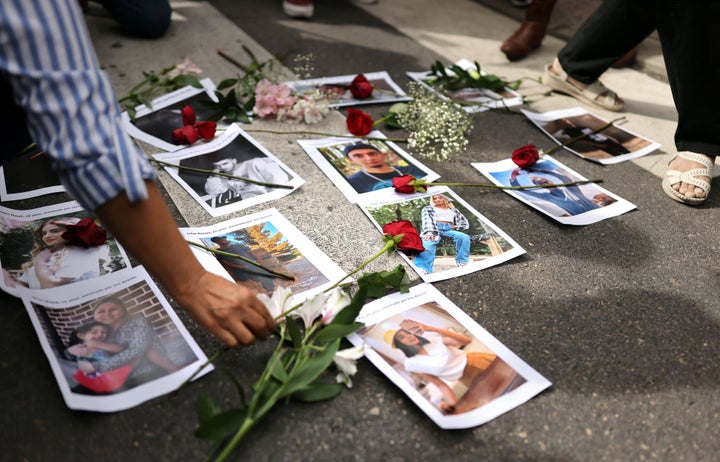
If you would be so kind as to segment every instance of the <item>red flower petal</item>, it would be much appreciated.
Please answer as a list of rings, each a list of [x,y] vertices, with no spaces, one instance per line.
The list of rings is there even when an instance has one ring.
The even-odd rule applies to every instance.
[[[373,92],[373,86],[370,82],[366,81],[362,81],[355,83],[350,84],[350,91],[353,97],[357,99],[365,99],[371,97]]]
[[[373,127],[373,121],[370,115],[357,109],[349,108],[348,111],[348,115],[346,119],[347,128],[350,133],[357,136],[364,136],[370,133]]]
[[[411,194],[419,191],[423,192],[428,190],[426,185],[419,185],[411,184],[417,179],[411,175],[401,175],[403,176],[396,177],[392,179],[392,186],[397,192],[402,193]]]
[[[182,108],[181,112],[182,116],[182,121],[184,126],[189,125],[195,125],[196,119],[196,115],[194,110],[191,106],[187,105]]]
[[[384,233],[395,236],[402,234],[403,236],[398,244],[398,249],[407,253],[421,252],[425,250],[422,244],[422,238],[420,237],[418,232],[409,220],[401,220],[388,223],[383,226],[382,229]]]
[[[365,74],[359,74],[352,80],[351,85],[354,84],[362,82],[368,82],[367,78],[363,75]]]
[[[513,151],[511,157],[512,161],[522,169],[525,169],[532,166],[536,164],[539,159],[539,153],[537,148],[533,144],[528,144],[517,149]]]
[[[199,135],[197,130],[194,126],[190,125],[185,125],[183,128],[174,130],[172,132],[172,139],[175,144],[185,144],[189,145],[194,143],[199,139]]]
[[[87,248],[104,244],[107,238],[106,231],[98,226],[92,218],[84,218],[74,225],[63,225],[66,229],[66,230],[61,237],[66,240],[69,245],[77,246]]]
[[[208,140],[212,139],[215,135],[216,127],[216,121],[201,121],[196,123],[196,128],[198,133],[203,139]]]

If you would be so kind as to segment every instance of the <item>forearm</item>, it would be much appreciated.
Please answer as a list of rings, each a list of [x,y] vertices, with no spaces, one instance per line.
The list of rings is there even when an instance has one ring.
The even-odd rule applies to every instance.
[[[150,273],[157,277],[163,286],[175,297],[182,300],[190,282],[200,277],[204,270],[192,253],[187,243],[180,233],[175,222],[154,183],[147,182],[148,200],[131,203],[125,194],[121,194],[99,207],[96,212],[107,229]]]
[[[188,244],[180,233],[156,186],[148,181],[148,199],[131,203],[123,193],[99,207],[96,212],[107,228],[127,250],[157,278],[180,306],[184,308],[193,319],[228,345],[232,347],[251,343],[258,337],[264,337],[275,326],[272,316],[252,291],[204,269],[192,253]]]

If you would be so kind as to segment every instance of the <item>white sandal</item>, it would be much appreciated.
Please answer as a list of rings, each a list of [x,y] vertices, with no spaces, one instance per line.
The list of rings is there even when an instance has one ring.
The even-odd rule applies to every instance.
[[[689,205],[701,205],[707,198],[711,188],[711,184],[699,178],[704,176],[712,179],[712,173],[715,159],[709,156],[691,152],[682,152],[677,154],[670,160],[669,165],[677,157],[702,164],[705,168],[696,168],[681,172],[682,171],[668,169],[662,182],[663,191],[671,198],[676,201]],[[702,189],[705,193],[705,197],[689,197],[680,193],[671,186],[681,182],[686,183]]]
[[[622,111],[624,107],[624,103],[615,92],[606,87],[598,80],[582,89],[572,84],[569,80],[567,73],[561,68],[559,72],[552,68],[552,64],[545,66],[545,72],[542,78],[542,83],[555,91],[572,96],[588,104],[604,109],[616,112]]]

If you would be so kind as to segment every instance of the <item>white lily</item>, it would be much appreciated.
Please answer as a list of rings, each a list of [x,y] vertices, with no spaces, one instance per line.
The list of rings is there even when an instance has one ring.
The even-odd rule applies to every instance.
[[[306,329],[310,327],[315,319],[321,314],[324,301],[324,294],[319,293],[314,296],[303,303],[301,307],[291,313],[291,316],[301,318]]]
[[[336,366],[339,372],[335,379],[339,383],[344,383],[348,388],[352,388],[352,382],[351,378],[357,371],[356,360],[364,356],[365,349],[365,345],[364,343],[358,346],[342,350],[336,352],[333,359]]]
[[[328,297],[328,299],[324,309],[323,309],[321,322],[326,325],[332,322],[336,315],[351,303],[351,298],[346,291],[338,287],[334,289]]]
[[[263,303],[270,313],[273,319],[277,319],[294,306],[292,293],[290,289],[285,287],[279,287],[273,292],[272,297],[268,297],[267,295],[262,293],[257,295],[257,298]]]

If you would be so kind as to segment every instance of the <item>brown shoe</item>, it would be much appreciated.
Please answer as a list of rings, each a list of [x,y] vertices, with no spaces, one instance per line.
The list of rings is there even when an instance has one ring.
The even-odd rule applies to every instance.
[[[508,60],[513,61],[520,60],[524,58],[533,50],[540,46],[545,35],[546,35],[547,23],[531,21],[524,21],[518,29],[507,39],[501,45],[500,49],[506,56]]]
[[[510,61],[516,61],[524,58],[533,50],[540,46],[546,33],[546,29],[551,17],[556,1],[557,0],[532,0],[526,13],[524,21],[516,31],[502,44],[500,49]]]

